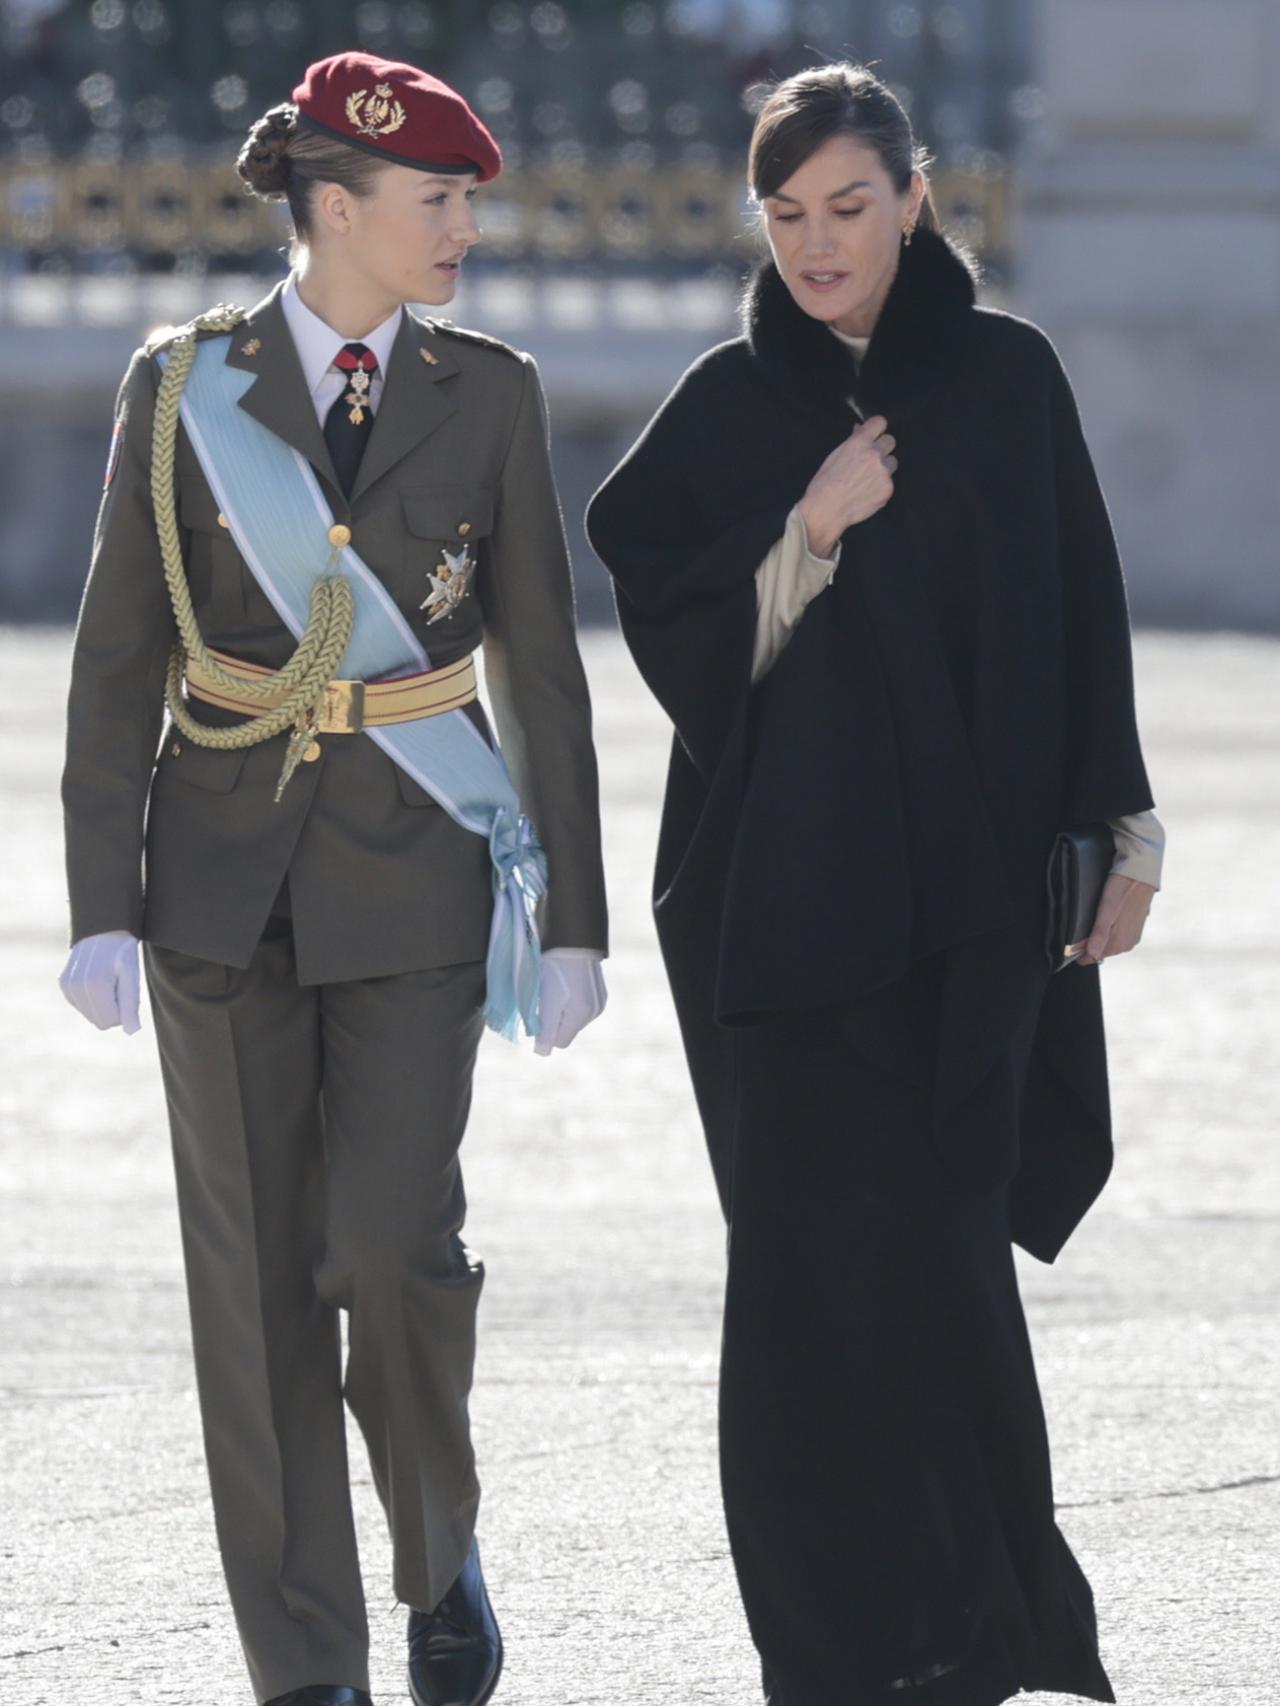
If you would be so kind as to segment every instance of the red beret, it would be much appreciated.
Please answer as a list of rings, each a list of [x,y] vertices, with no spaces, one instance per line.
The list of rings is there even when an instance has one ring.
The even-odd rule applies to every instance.
[[[413,66],[351,51],[311,64],[292,96],[301,120],[312,127],[393,162],[425,170],[446,173],[476,172],[481,183],[496,177],[502,167],[498,144],[461,95],[442,81]]]

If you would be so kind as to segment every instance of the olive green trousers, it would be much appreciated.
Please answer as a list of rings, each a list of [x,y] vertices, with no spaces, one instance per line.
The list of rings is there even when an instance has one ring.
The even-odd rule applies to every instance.
[[[483,1026],[484,965],[471,963],[370,980],[299,987],[288,921],[274,920],[245,971],[148,945],[146,965],[169,1110],[198,1392],[217,1534],[231,1602],[258,1701],[313,1682],[368,1688],[368,1631],[349,1490],[344,1397],[362,1430],[392,1539],[395,1595],[407,1605],[431,1610],[453,1584],[470,1547],[479,1496],[467,1417],[482,1269],[459,1238],[466,1208],[458,1152],[469,1109],[473,1065]],[[339,1310],[348,1312],[348,1356],[342,1368]]]

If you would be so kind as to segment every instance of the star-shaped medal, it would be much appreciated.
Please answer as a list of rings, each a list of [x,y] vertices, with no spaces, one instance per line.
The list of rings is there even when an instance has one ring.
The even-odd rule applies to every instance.
[[[443,561],[430,576],[431,592],[419,607],[428,613],[428,625],[448,617],[458,608],[466,594],[475,564],[469,559],[469,546],[464,542],[460,551],[455,553],[443,548]]]

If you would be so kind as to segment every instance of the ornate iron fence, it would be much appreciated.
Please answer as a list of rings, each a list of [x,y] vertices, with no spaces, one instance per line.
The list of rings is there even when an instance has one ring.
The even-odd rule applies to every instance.
[[[0,165],[0,242],[21,271],[77,268],[159,271],[247,264],[281,246],[289,229],[282,210],[251,199],[228,167],[161,163],[109,164],[83,160],[34,166]],[[565,167],[551,165],[509,172],[485,193],[479,208],[487,255],[514,262],[717,263],[739,256],[750,215],[741,174],[717,167],[673,166],[651,170],[631,166]],[[966,171],[952,167],[934,176],[934,194],[943,218],[988,259],[999,265],[1009,247],[1009,182],[1005,170]]]

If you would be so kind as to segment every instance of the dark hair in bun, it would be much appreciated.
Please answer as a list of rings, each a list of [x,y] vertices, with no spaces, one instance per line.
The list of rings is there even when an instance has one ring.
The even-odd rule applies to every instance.
[[[252,126],[236,160],[237,172],[252,193],[265,200],[280,200],[286,195],[290,176],[289,145],[297,133],[297,108],[291,103],[284,103],[272,108]]]
[[[266,201],[287,200],[297,242],[306,242],[310,234],[310,204],[312,187],[318,183],[336,183],[357,196],[371,195],[377,177],[389,164],[367,151],[299,123],[298,108],[290,102],[273,107],[251,127],[237,159],[237,171],[249,192]]]

